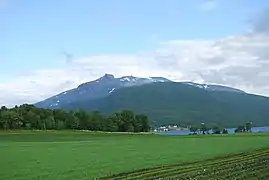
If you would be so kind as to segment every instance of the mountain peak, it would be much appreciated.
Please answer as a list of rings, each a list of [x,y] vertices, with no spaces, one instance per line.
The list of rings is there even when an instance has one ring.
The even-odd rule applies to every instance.
[[[102,77],[113,79],[115,78],[113,74],[105,73],[106,74]]]
[[[105,81],[110,80],[114,80],[115,78],[113,74],[110,74],[106,73],[105,75],[96,80],[97,82],[105,80]]]

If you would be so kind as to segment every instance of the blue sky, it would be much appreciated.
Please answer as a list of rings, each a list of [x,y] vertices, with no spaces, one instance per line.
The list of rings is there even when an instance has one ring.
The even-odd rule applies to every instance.
[[[171,40],[192,40],[197,41],[206,40],[213,41],[231,36],[242,35],[251,29],[251,20],[269,4],[269,0],[259,0],[255,1],[247,0],[169,0],[162,1],[150,0],[141,1],[135,0],[30,0],[0,0],[0,52],[1,72],[0,83],[8,83],[18,76],[22,76],[35,70],[62,68],[64,58],[63,51],[72,54],[74,59],[78,59],[95,55],[134,55],[144,52],[154,52],[159,46],[159,42],[167,42]]]
[[[2,28],[0,30],[0,48],[1,70],[7,77],[12,73],[32,69],[48,67],[57,65],[56,61],[63,58],[62,52],[65,51],[79,57],[95,54],[135,53],[154,48],[156,40],[186,39],[210,39],[238,33],[246,30],[248,19],[252,13],[262,8],[268,2],[264,0],[253,1],[237,0],[216,1],[216,5],[210,9],[202,9],[203,4],[209,1],[195,0],[182,1],[174,0],[159,1],[153,0],[140,1],[134,0],[115,0],[111,1],[103,0],[56,0],[9,0],[6,8],[0,9],[0,23]]]

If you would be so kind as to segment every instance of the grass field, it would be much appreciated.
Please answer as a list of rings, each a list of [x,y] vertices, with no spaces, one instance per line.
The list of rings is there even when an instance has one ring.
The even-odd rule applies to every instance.
[[[30,179],[47,179],[51,180],[66,179],[79,179],[86,180],[96,177],[104,177],[123,172],[127,172],[145,168],[188,162],[198,161],[222,155],[244,152],[248,152],[256,149],[269,148],[269,134],[244,134],[216,136],[211,135],[201,136],[177,136],[145,135],[97,133],[77,132],[37,132],[35,133],[23,132],[17,133],[0,133],[0,175],[1,179],[9,180]],[[193,173],[197,173],[202,164],[196,163],[194,165],[184,166],[187,173],[190,169],[194,169]],[[258,153],[269,155],[266,149]],[[133,177],[132,173],[130,178],[135,178],[141,176],[141,174],[137,174]],[[162,173],[172,167],[168,166],[168,169],[162,169]],[[181,166],[175,166],[179,172]],[[155,169],[151,173],[161,172]],[[242,156],[236,156],[237,159]]]
[[[158,179],[167,180],[187,180],[191,179],[196,180],[255,180],[269,180],[269,148],[265,148],[253,151],[223,156],[196,162],[176,164],[158,167],[139,170],[131,172],[122,173],[108,177],[100,178],[103,180],[119,180],[123,179],[134,180],[154,180]]]

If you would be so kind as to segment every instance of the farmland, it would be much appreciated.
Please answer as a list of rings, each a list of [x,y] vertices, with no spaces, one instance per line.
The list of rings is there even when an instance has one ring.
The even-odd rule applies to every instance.
[[[269,179],[269,148],[248,152],[241,153],[214,158],[205,160],[199,162],[176,164],[152,168],[134,171],[132,172],[122,173],[108,177],[100,178],[103,180],[138,179],[141,180],[149,180],[160,179],[164,180],[173,179],[178,180],[176,179],[186,180],[190,179],[203,180],[215,180],[240,179],[244,180],[253,179]]]
[[[189,136],[166,136],[146,134],[134,135],[135,134],[107,133],[77,132],[29,132],[8,133],[0,133],[0,163],[1,169],[0,174],[1,178],[8,180],[39,179],[92,179],[96,178],[111,179],[126,179],[126,177],[133,179],[155,179],[158,177],[182,178],[195,177],[199,179],[205,178],[209,175],[212,179],[219,177],[236,176],[240,179],[244,176],[252,177],[255,169],[266,175],[268,163],[269,134],[252,134]],[[220,156],[225,156],[225,158],[219,157]],[[211,160],[204,160],[214,158]]]

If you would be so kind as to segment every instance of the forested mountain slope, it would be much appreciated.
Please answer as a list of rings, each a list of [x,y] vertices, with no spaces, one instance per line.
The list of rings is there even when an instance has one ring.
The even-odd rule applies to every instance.
[[[67,104],[62,108],[67,109],[74,109],[97,110],[103,113],[109,113],[124,109],[130,109],[137,113],[142,113],[148,115],[151,120],[152,124],[158,125],[165,124],[198,124],[202,122],[210,124],[217,124],[226,127],[232,127],[247,121],[252,121],[254,126],[264,126],[269,125],[269,98],[245,93],[229,91],[208,91],[203,88],[199,88],[182,83],[168,82],[164,82],[160,83],[154,83],[138,86],[128,87],[116,90],[108,96],[98,99],[90,99],[73,103]]]

